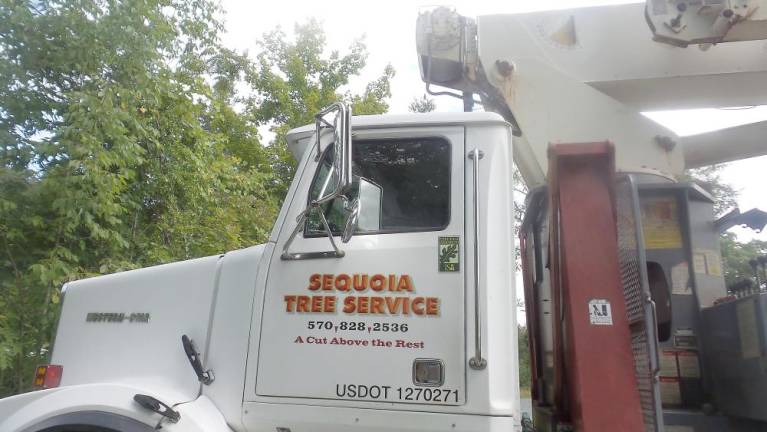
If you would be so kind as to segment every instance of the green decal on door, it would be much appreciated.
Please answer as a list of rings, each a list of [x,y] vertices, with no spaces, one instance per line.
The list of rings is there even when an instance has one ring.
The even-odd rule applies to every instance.
[[[438,254],[438,266],[440,272],[460,272],[460,257],[459,253],[460,247],[460,239],[457,235],[453,237],[439,237]]]

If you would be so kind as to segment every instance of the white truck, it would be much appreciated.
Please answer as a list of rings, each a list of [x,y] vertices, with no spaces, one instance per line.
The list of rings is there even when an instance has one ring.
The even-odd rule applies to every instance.
[[[512,430],[519,420],[513,238],[511,190],[511,130],[498,114],[484,113],[357,117],[349,121],[347,108],[337,105],[318,122],[321,140],[317,141],[314,126],[289,133],[289,147],[299,160],[297,172],[268,243],[222,255],[72,282],[64,287],[64,303],[50,363],[61,366],[59,386],[0,401],[0,431],[38,431],[68,425],[90,425],[126,432],[153,430],[157,425],[168,431],[258,431],[429,430],[440,431]],[[479,148],[485,161],[476,183],[465,153]],[[475,328],[486,345],[479,352],[476,371],[467,365],[475,356]],[[480,238],[474,238],[474,205],[481,205]],[[474,199],[475,189],[496,200]],[[328,229],[345,241],[326,235]],[[183,345],[196,354],[188,358]]]
[[[552,227],[565,219],[543,209],[542,202],[558,203],[542,186],[559,187],[556,179],[547,179],[549,145],[611,139],[616,171],[640,176],[643,183],[672,185],[685,168],[767,153],[763,123],[683,140],[637,112],[672,100],[681,108],[711,102],[747,104],[765,100],[767,61],[757,42],[719,45],[705,52],[653,43],[643,23],[646,13],[658,40],[678,45],[729,42],[728,36],[743,28],[740,39],[765,39],[762,9],[712,2],[715,13],[686,13],[678,2],[652,1],[647,6],[633,5],[511,16],[490,16],[474,21],[442,8],[424,13],[418,23],[419,52],[424,81],[458,90],[469,108],[477,94],[488,112],[352,117],[348,108],[338,103],[318,114],[316,124],[290,131],[287,144],[298,161],[296,174],[267,244],[225,254],[68,283],[50,364],[37,369],[40,390],[0,400],[0,432],[106,431],[136,432],[160,429],[171,431],[303,432],[344,431],[507,431],[533,427],[521,417],[518,373],[513,186],[514,161],[533,190],[528,220],[548,220]],[[550,305],[560,257],[539,244],[546,226],[523,224],[523,256],[539,258],[532,264],[525,259],[528,321],[533,339],[535,427],[542,430],[604,431],[606,422],[582,423],[582,409],[592,399],[576,400],[561,378],[574,371],[599,369],[577,357],[555,358],[558,345],[579,353],[581,318],[609,337],[624,337],[638,322],[648,338],[641,351],[657,356],[663,327],[658,318],[629,322],[617,315],[624,303],[591,298],[582,318],[568,316],[567,339],[557,340],[562,321],[553,320]],[[616,391],[636,395],[637,405],[601,405],[588,419],[614,415],[627,419],[641,410],[646,414],[642,429],[629,425],[619,430],[664,430],[659,379],[655,368],[637,369],[635,378],[651,377],[649,390],[630,386]],[[723,281],[713,278],[708,292],[727,294]],[[598,275],[615,269],[601,266],[581,270]],[[631,249],[644,269],[644,247]],[[711,430],[682,422],[683,431]],[[620,282],[598,288],[621,292]],[[602,347],[622,353],[628,345]],[[615,229],[601,227],[609,241]],[[727,14],[729,25],[713,22]],[[648,304],[661,301],[654,290]]]

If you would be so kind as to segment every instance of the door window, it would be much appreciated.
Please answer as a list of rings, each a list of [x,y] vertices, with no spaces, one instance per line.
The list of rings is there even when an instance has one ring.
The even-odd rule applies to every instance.
[[[373,140],[355,141],[353,148],[353,185],[350,200],[359,199],[360,209],[357,234],[385,233],[442,230],[450,223],[450,185],[451,155],[450,144],[442,138],[414,138],[403,140]],[[332,166],[333,150],[331,145],[325,152],[310,190],[309,198],[310,202],[326,195],[326,191],[333,188],[337,178]],[[340,234],[347,214],[345,208],[350,205],[343,197],[323,204],[321,208],[334,235]],[[305,237],[326,236],[319,213],[312,211],[305,229]]]

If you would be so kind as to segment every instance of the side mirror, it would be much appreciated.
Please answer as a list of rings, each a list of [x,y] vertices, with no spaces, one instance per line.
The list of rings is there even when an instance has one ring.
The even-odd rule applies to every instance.
[[[364,231],[376,231],[381,229],[382,187],[363,177],[358,177],[355,183],[356,187],[356,191],[351,191],[351,195],[358,196],[350,202],[346,199],[344,208],[347,214],[344,230],[342,234],[342,242],[348,243],[358,228]]]
[[[342,242],[348,243],[358,228],[364,231],[376,231],[381,229],[382,187],[363,177],[357,177],[356,190],[350,193],[357,196],[351,203],[346,199],[344,208],[347,214],[344,230],[342,234]]]
[[[322,151],[321,144],[328,130],[332,131],[333,137],[334,154],[331,173],[328,178],[335,179],[334,184],[323,190],[322,195],[310,202],[307,208],[299,215],[296,226],[291,235],[283,247],[283,252],[281,256],[282,260],[297,260],[319,258],[341,258],[346,254],[339,248],[334,239],[332,231],[324,214],[321,206],[342,196],[347,200],[346,196],[352,185],[352,149],[351,126],[351,108],[341,103],[334,103],[318,113],[315,117],[317,160],[321,157]],[[317,212],[333,250],[320,252],[289,252],[290,246],[308,219],[311,212]],[[347,220],[343,235],[351,237],[356,225],[356,216],[353,221],[350,214]],[[359,205],[356,212],[359,214]]]
[[[359,198],[353,200],[346,210],[347,210],[348,214],[345,225],[344,230],[342,234],[342,239],[343,243],[348,243],[351,239],[358,225],[360,210],[360,202]]]
[[[320,112],[315,116],[317,160],[322,156],[321,141],[325,130],[330,129],[333,134],[334,155],[332,168],[336,181],[335,188],[325,192],[324,196],[318,197],[316,201],[320,204],[334,199],[346,193],[352,184],[352,149],[351,126],[351,108],[341,103],[334,103]]]

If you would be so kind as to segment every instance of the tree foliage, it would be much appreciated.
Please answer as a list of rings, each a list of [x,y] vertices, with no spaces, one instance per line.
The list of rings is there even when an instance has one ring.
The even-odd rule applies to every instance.
[[[436,110],[436,104],[434,99],[424,94],[419,98],[414,98],[409,107],[409,111],[415,113],[425,113],[432,112]]]
[[[360,94],[342,92],[353,77],[361,73],[366,64],[367,53],[362,39],[355,40],[344,55],[337,51],[327,51],[325,33],[317,20],[311,20],[303,24],[296,25],[293,39],[289,40],[283,30],[279,28],[265,35],[260,43],[262,51],[258,54],[256,66],[247,77],[255,94],[248,99],[248,111],[257,123],[268,125],[275,137],[269,146],[271,162],[276,174],[276,195],[283,195],[293,176],[295,168],[295,160],[288,152],[285,137],[290,129],[314,122],[314,114],[334,102],[342,101],[351,104],[354,115],[385,113],[388,109],[387,99],[391,96],[390,82],[395,73],[392,66],[388,65],[379,78],[367,84],[365,91]]]
[[[720,237],[725,282],[728,287],[735,283],[744,279],[754,279],[754,274],[749,261],[759,256],[767,254],[767,242],[756,240],[745,242],[739,241],[733,233],[725,233]],[[722,171],[725,165],[716,165],[688,171],[688,176],[711,194],[715,201],[714,209],[717,216],[722,216],[737,206],[738,191],[722,180]]]
[[[518,347],[519,369],[519,384],[520,388],[529,390],[531,386],[531,364],[529,348],[529,335],[528,328],[525,326],[518,325]]]
[[[355,102],[361,111],[385,111],[390,68],[361,95],[341,95],[338,90],[363,68],[367,52],[360,41],[352,45],[349,53],[324,56],[324,38],[316,22],[297,27],[296,42],[286,42],[287,36],[279,31],[266,35],[257,61],[220,45],[220,10],[209,0],[129,0],[118,2],[102,0],[0,0],[0,294],[0,396],[27,390],[36,364],[45,363],[53,334],[62,284],[79,278],[218,253],[265,241],[291,173],[280,165],[284,144],[261,145],[258,127],[269,123],[283,135],[288,128],[312,121],[311,113],[330,101],[342,98]]]
[[[754,280],[754,274],[753,269],[749,264],[750,261],[758,257],[767,255],[767,241],[754,240],[744,243],[737,241],[736,237],[730,233],[725,233],[721,239],[723,266],[727,286],[731,286],[735,283],[745,279]],[[763,282],[763,276],[760,269],[759,278]]]
[[[686,174],[689,180],[692,180],[712,195],[715,201],[714,207],[716,216],[720,216],[737,207],[738,192],[729,184],[723,181],[722,174],[725,165],[713,165],[711,166],[688,170]]]

